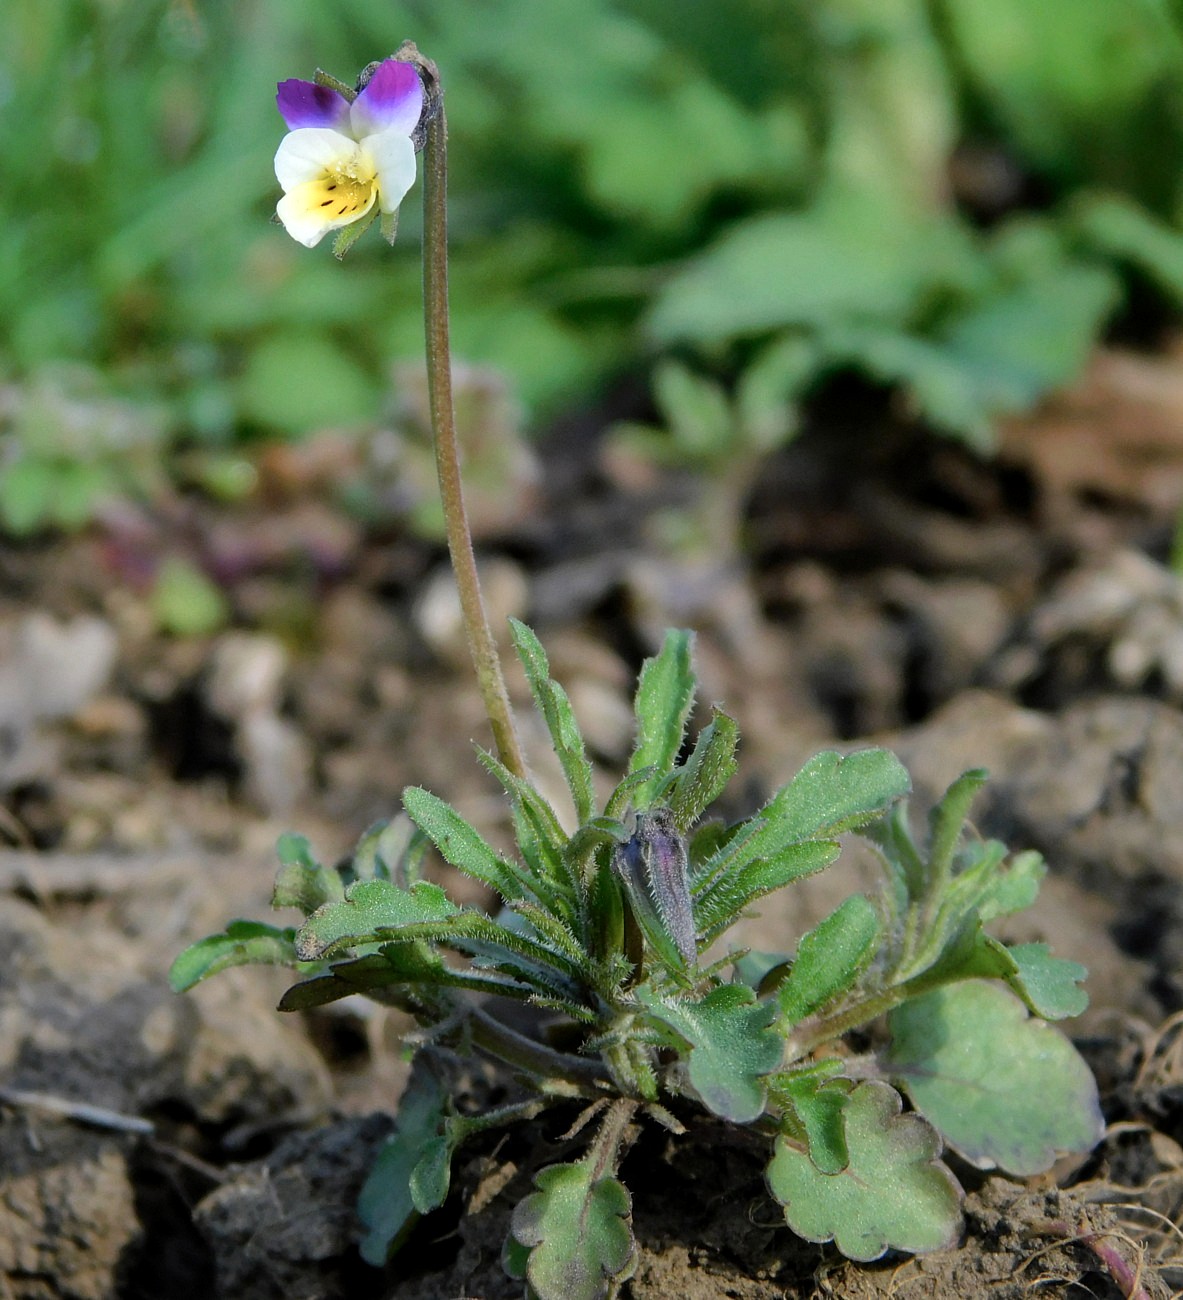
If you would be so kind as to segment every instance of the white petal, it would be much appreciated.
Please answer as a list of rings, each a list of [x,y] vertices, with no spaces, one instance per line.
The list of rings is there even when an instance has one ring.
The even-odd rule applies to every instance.
[[[416,180],[416,166],[414,146],[407,135],[392,129],[369,136],[361,141],[361,147],[371,160],[378,178],[380,208],[383,213],[394,212]]]
[[[324,192],[319,180],[298,186],[286,193],[277,206],[277,214],[289,235],[307,247],[314,247],[329,232],[351,224],[365,216],[373,206],[373,194],[363,208],[346,216],[326,217],[321,202]]]
[[[339,132],[329,128],[300,128],[287,134],[282,140],[274,160],[276,178],[285,192],[322,175],[327,169],[347,164],[358,157],[358,146],[356,142]]]

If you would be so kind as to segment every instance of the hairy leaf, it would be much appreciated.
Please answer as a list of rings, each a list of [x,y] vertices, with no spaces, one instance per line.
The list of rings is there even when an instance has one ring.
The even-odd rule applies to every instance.
[[[842,1112],[848,1162],[840,1173],[823,1173],[806,1152],[784,1137],[778,1139],[767,1174],[772,1193],[783,1206],[788,1227],[808,1241],[834,1241],[841,1253],[856,1261],[877,1260],[889,1249],[920,1253],[952,1245],[959,1231],[961,1191],[951,1172],[939,1160],[941,1146],[938,1134],[919,1116],[901,1113],[901,1097],[889,1085],[871,1080],[860,1084],[849,1094]]]
[[[291,986],[277,1004],[280,1011],[305,1010],[330,1003],[359,992],[368,993],[380,1001],[394,1000],[378,996],[378,990],[398,985],[415,987],[415,999],[422,1002],[428,988],[455,988],[525,1000],[537,994],[537,987],[502,976],[471,969],[455,970],[447,966],[440,955],[424,942],[388,943],[377,953],[369,953],[353,960],[334,963],[328,971]]]
[[[445,801],[419,787],[409,787],[403,791],[403,804],[409,816],[434,843],[445,860],[461,871],[499,893],[506,900],[522,899],[528,893],[518,866],[497,854],[478,832]]]
[[[928,855],[929,881],[943,879],[950,871],[955,851],[960,840],[972,801],[988,779],[988,773],[983,769],[974,769],[964,773],[949,788],[930,816],[930,838]]]
[[[759,858],[725,874],[718,874],[713,884],[694,900],[697,927],[705,942],[711,942],[734,923],[748,906],[759,898],[797,880],[822,870],[840,855],[840,845],[833,841],[818,840],[786,846],[769,858]]]
[[[288,833],[281,836],[276,847],[281,864],[273,891],[272,904],[273,908],[296,907],[307,916],[324,904],[342,899],[344,895],[344,885],[337,871],[322,866],[316,859],[307,838],[297,834]]]
[[[812,758],[760,813],[739,828],[701,869],[696,887],[701,890],[742,864],[758,859],[774,859],[790,846],[812,840],[827,839],[866,824],[909,789],[910,779],[897,758],[886,750],[871,749],[844,757],[828,750]]]
[[[747,1123],[759,1117],[765,1107],[766,1087],[762,1078],[780,1065],[784,1042],[770,1026],[773,1014],[771,1006],[757,1002],[753,991],[742,984],[716,986],[701,1002],[667,1001],[643,985],[636,993],[654,1019],[661,1022],[689,1044],[689,1080],[705,1105],[713,1112],[737,1123]]]
[[[549,730],[553,746],[564,772],[578,819],[581,823],[591,816],[594,805],[594,793],[591,763],[587,756],[585,743],[566,693],[561,686],[550,677],[547,656],[537,637],[528,626],[516,619],[510,619],[511,633],[530,686],[537,707]]]
[[[777,1080],[777,1095],[788,1100],[793,1114],[801,1125],[805,1134],[810,1159],[819,1171],[826,1174],[837,1174],[847,1167],[850,1158],[846,1140],[844,1111],[854,1084],[848,1079],[827,1078],[825,1074],[811,1073],[785,1076]]]
[[[801,939],[788,979],[779,987],[778,998],[781,1016],[788,1025],[794,1024],[850,988],[875,954],[880,936],[880,920],[875,908],[864,895],[855,894],[848,899]]]
[[[352,947],[393,937],[399,929],[416,924],[445,921],[456,916],[460,910],[439,886],[426,882],[417,882],[408,890],[402,890],[387,880],[357,881],[348,888],[343,901],[324,905],[307,920],[297,933],[296,951],[301,960],[317,960],[339,947]]]
[[[738,727],[734,720],[716,708],[711,721],[700,733],[692,751],[669,794],[669,804],[677,825],[687,832],[712,802],[721,794],[737,768],[735,753],[738,742]]]
[[[898,759],[887,750],[868,749],[845,756],[826,750],[811,759],[773,799],[765,812],[765,820],[776,825],[780,837],[790,837],[797,841],[811,838],[830,837],[864,825],[910,789],[910,778]]]
[[[982,1168],[997,1166],[1010,1173],[1026,1176],[1049,1169],[1060,1152],[1089,1152],[1099,1139],[1103,1128],[1095,1081],[1085,1062],[1061,1032],[1030,1016],[1020,1000],[996,984],[974,980],[941,988],[901,1005],[888,1017],[892,1040],[884,1069],[904,1087],[915,1106],[961,1154]]]
[[[635,1265],[636,1249],[631,1227],[631,1203],[627,1190],[617,1178],[605,1175],[593,1159],[553,1166],[542,1170],[535,1180],[536,1190],[516,1206],[511,1221],[511,1236],[518,1245],[529,1250],[523,1273],[540,1300],[602,1300],[614,1291],[618,1283],[630,1275]],[[510,1263],[522,1264],[522,1251],[511,1252]]]
[[[1012,914],[1026,909],[1035,902],[1041,883],[1048,871],[1042,855],[1033,850],[1015,854],[1007,866],[997,872],[989,889],[978,905],[978,913],[982,921],[986,922],[999,916]]]
[[[495,756],[483,750],[478,750],[480,762],[496,776],[513,799],[513,814],[518,847],[530,870],[529,889],[545,906],[570,922],[574,914],[573,879],[566,865],[568,839],[552,807],[530,782],[509,771]]]
[[[654,766],[654,776],[637,787],[632,796],[638,809],[646,809],[656,796],[660,786],[672,769],[681,746],[686,722],[693,703],[696,683],[691,664],[692,632],[667,630],[662,648],[657,656],[646,660],[641,672],[635,700],[637,742],[629,763],[630,774],[648,766]]]
[[[347,875],[348,883],[360,879],[389,879],[402,888],[409,888],[414,881],[421,878],[421,865],[429,844],[427,836],[414,825],[404,812],[392,818],[379,821],[367,829],[359,839],[350,858]]]
[[[280,928],[247,920],[230,921],[223,933],[207,937],[189,946],[173,961],[169,974],[169,981],[174,991],[183,992],[210,976],[233,966],[249,964],[294,965],[298,962],[295,943],[296,931],[292,928]]]

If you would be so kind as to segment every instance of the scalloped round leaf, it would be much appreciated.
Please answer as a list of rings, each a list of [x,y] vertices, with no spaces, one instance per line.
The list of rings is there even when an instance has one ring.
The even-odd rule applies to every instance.
[[[997,1167],[1024,1177],[1048,1170],[1061,1152],[1087,1152],[1095,1146],[1105,1128],[1095,1081],[1086,1063],[1066,1037],[1053,1027],[1030,1016],[1021,1001],[997,984],[975,980],[934,990],[899,1007],[888,1018],[893,1041],[884,1068],[904,1088],[915,1106],[962,1155],[981,1168]]]
[[[718,986],[699,1002],[666,1002],[643,987],[636,992],[654,1017],[690,1044],[689,1080],[709,1110],[737,1124],[754,1121],[763,1112],[767,1088],[761,1078],[780,1066],[784,1042],[770,1026],[774,1009],[757,1001],[752,990],[741,984]]]
[[[636,1250],[630,1222],[631,1201],[627,1190],[616,1177],[596,1177],[597,1163],[586,1160],[575,1163],[551,1166],[541,1171],[534,1181],[538,1190],[516,1205],[511,1222],[511,1237],[518,1247],[530,1248],[524,1275],[540,1300],[605,1300],[635,1267]],[[511,1266],[521,1268],[522,1251],[508,1247],[503,1257]]]
[[[955,1242],[961,1225],[961,1189],[949,1169],[940,1161],[941,1141],[934,1129],[916,1114],[901,1114],[902,1100],[893,1087],[873,1080],[859,1084],[847,1098],[843,1114],[848,1163],[839,1173],[822,1173],[807,1152],[781,1136],[767,1172],[771,1193],[782,1205],[789,1228],[808,1241],[833,1242],[850,1259],[865,1262],[880,1258],[889,1248],[916,1254],[948,1247]]]

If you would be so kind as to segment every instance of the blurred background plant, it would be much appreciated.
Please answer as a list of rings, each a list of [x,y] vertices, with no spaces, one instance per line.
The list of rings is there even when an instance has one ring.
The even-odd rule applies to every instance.
[[[270,87],[321,65],[345,78],[410,35],[444,68],[451,126],[454,337],[459,359],[504,378],[505,397],[474,404],[493,419],[492,446],[585,401],[614,376],[656,373],[655,425],[632,445],[659,460],[704,467],[738,456],[747,466],[797,429],[795,407],[831,375],[853,371],[894,391],[926,425],[988,451],[996,421],[1074,379],[1098,337],[1133,317],[1165,325],[1183,301],[1183,6],[1167,0],[695,0],[485,0],[341,0],[330,8],[295,0],[12,0],[0,10],[0,311],[7,326],[0,344],[0,523],[13,534],[84,524],[110,496],[160,493],[179,481],[224,496],[252,491],[252,446],[329,432],[370,439],[414,408],[420,333],[417,203],[406,204],[396,252],[366,240],[342,267],[267,226],[276,195],[270,161],[281,131]],[[491,456],[517,475],[523,460],[510,449]]]

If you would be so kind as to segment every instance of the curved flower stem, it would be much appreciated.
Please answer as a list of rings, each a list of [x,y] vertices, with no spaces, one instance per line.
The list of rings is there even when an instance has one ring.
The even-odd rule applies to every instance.
[[[498,653],[484,606],[463,495],[453,402],[449,336],[446,180],[446,124],[442,99],[427,124],[424,151],[424,295],[429,402],[438,477],[450,557],[458,588],[464,627],[499,759],[514,774],[525,779],[526,771],[516,732]]]

